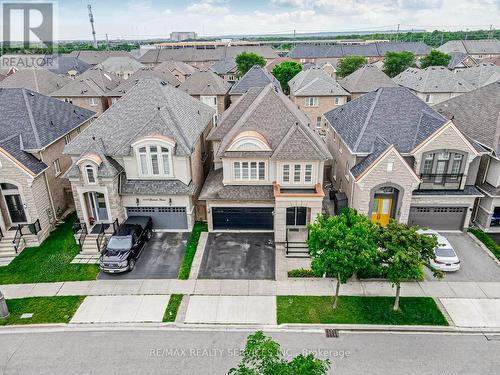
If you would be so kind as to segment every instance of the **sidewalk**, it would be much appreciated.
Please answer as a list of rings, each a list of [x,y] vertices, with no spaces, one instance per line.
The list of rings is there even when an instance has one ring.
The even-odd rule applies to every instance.
[[[50,283],[1,285],[0,289],[7,299],[43,296],[62,296],[71,295],[94,296],[121,295],[165,295],[176,294],[209,295],[254,296],[294,295],[332,295],[334,291],[334,284],[331,280],[319,279],[306,279],[275,281],[267,280],[192,280],[156,279],[154,280],[104,280]],[[403,296],[424,296],[438,298],[499,299],[500,299],[500,282],[465,282],[424,281],[416,282],[402,283],[401,292]],[[371,281],[351,282],[341,286],[340,291],[341,295],[364,296],[393,296],[395,291],[388,282]]]

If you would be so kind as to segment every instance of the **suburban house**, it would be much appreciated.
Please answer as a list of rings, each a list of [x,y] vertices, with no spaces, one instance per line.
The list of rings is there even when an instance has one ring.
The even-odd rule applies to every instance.
[[[137,61],[137,60],[130,56],[113,56],[108,58],[97,66],[107,72],[110,72],[126,80],[137,71],[145,66]]]
[[[500,55],[500,41],[497,39],[488,39],[484,40],[459,40],[449,41],[438,47],[438,50],[445,53],[460,52],[467,54],[475,59],[479,59],[498,56]]]
[[[226,109],[229,105],[229,100],[228,93],[231,86],[216,74],[208,69],[195,72],[185,81],[179,86],[179,89],[187,93],[215,110],[213,122],[217,124],[217,119]]]
[[[490,64],[490,63],[496,65],[496,66],[500,66],[500,55],[495,55],[497,56],[481,59],[480,62]]]
[[[73,51],[67,55],[80,59],[93,67],[101,63],[110,57],[132,57],[131,53],[124,51],[100,51],[85,50],[81,51]]]
[[[481,63],[476,66],[465,69],[457,72],[457,76],[461,79],[467,82],[474,88],[479,88],[489,84],[500,80],[500,67],[495,65],[491,63]]]
[[[466,135],[482,146],[487,152],[482,155],[481,162],[478,169],[476,185],[483,194],[475,208],[473,216],[474,223],[486,232],[493,232],[500,233],[500,82],[495,82],[438,104],[433,108],[449,119],[453,118],[453,123]]]
[[[323,113],[346,103],[350,94],[346,91],[320,67],[315,66],[299,73],[288,82],[290,89],[290,99],[309,117],[310,123],[323,134],[326,135],[325,123],[323,121]]]
[[[293,59],[287,56],[280,56],[266,63],[265,68],[268,72],[272,73],[273,70],[275,66],[287,61],[294,61]]]
[[[207,177],[199,199],[206,201],[207,217],[209,231],[231,230],[262,231],[274,232],[275,242],[280,245],[300,242],[303,248],[307,237],[307,224],[313,222],[322,211],[322,204],[324,193],[322,187],[324,162],[332,157],[325,143],[310,126],[308,118],[283,94],[270,83],[266,87],[251,88],[221,116],[218,126],[213,128],[207,139],[213,142],[214,168]]]
[[[278,80],[270,73],[265,69],[259,66],[255,65],[247,71],[231,88],[229,92],[231,102],[233,103],[244,94],[252,87],[264,87],[271,83],[277,90],[281,91],[281,86]]]
[[[326,141],[334,159],[330,178],[334,189],[344,193],[349,206],[370,217],[373,222],[386,225],[391,218],[404,223],[441,230],[461,230],[469,225],[475,200],[483,195],[474,186],[483,148],[464,136],[451,120],[445,118],[404,87],[378,89],[324,114],[331,127]]]
[[[95,67],[86,71],[78,78],[71,81],[59,90],[51,93],[51,96],[67,102],[93,111],[100,115],[109,107],[107,95],[113,90],[121,84],[120,78],[112,73],[106,72],[99,68]]]
[[[236,63],[234,58],[225,58],[220,60],[215,63],[209,68],[227,82],[233,84],[238,80],[238,71]]]
[[[451,58],[448,64],[447,68],[454,72],[455,72],[475,66],[478,64],[476,60],[467,54],[462,52],[451,52],[447,54],[451,56]]]
[[[7,77],[0,82],[0,88],[25,88],[29,90],[37,92],[44,95],[48,95],[58,90],[72,81],[68,78],[62,77],[44,69],[30,68],[28,69],[20,69],[16,72],[7,76]]]
[[[336,79],[337,79],[337,73],[336,64],[335,64],[331,62],[325,62],[321,67],[331,78]]]
[[[26,246],[37,246],[46,238],[57,220],[71,203],[69,184],[62,176],[72,164],[70,158],[62,154],[64,145],[76,137],[90,122],[94,116],[93,112],[26,89],[8,88],[0,88],[0,257],[13,257]]]
[[[414,68],[409,68],[393,78],[394,82],[409,89],[421,99],[430,105],[439,103],[443,101],[472,90],[473,86],[460,77],[459,73],[454,74],[444,66],[431,66],[424,69]]]
[[[339,81],[340,85],[351,94],[351,100],[355,99],[367,93],[378,89],[382,87],[396,87],[397,85],[391,78],[374,65],[369,64],[362,67]]]
[[[154,70],[166,74],[168,72],[174,75],[181,83],[185,81],[188,77],[194,73],[197,69],[183,62],[175,61],[166,61],[154,67]]]
[[[86,252],[99,251],[96,239],[108,230],[123,222],[130,215],[152,217],[154,230],[191,231],[195,220],[205,218],[197,215],[195,208],[198,195],[205,177],[204,163],[210,162],[204,138],[211,129],[214,110],[167,83],[149,79],[138,81],[135,86],[88,127],[80,136],[66,146],[64,152],[72,158],[73,164],[66,174],[71,184],[76,210],[80,223],[77,238]]]

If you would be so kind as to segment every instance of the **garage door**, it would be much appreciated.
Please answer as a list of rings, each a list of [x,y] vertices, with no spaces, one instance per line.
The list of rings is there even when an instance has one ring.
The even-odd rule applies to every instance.
[[[244,230],[273,230],[273,207],[212,207],[213,229]]]
[[[410,225],[415,225],[427,228],[439,230],[462,230],[465,216],[467,212],[467,207],[439,207],[417,206],[412,206],[410,209],[410,213],[408,223]]]
[[[187,222],[186,207],[127,207],[127,216],[148,216],[152,217],[154,229],[188,229]]]

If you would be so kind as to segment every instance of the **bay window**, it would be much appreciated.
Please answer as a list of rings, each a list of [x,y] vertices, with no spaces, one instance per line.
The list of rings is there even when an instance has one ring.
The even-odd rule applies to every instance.
[[[264,181],[266,178],[266,167],[265,162],[261,161],[234,161],[233,164],[233,176],[234,180],[243,181]]]
[[[171,176],[172,172],[172,161],[170,148],[154,145],[140,147],[138,151],[139,171],[141,176]]]

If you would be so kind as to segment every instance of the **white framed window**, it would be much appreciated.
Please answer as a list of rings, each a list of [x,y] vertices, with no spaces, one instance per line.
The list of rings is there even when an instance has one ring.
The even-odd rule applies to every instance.
[[[112,99],[111,97],[111,103],[112,105],[116,103],[118,100],[118,98],[117,97],[113,97]]]
[[[314,165],[311,163],[295,163],[293,164],[283,164],[282,169],[281,182],[285,184],[310,184],[314,182]]]
[[[301,164],[295,164],[294,167],[294,172],[293,179],[294,183],[300,183],[301,181],[301,171],[302,167]]]
[[[318,128],[318,129],[322,127],[322,123],[321,125],[322,120],[321,116],[317,116],[316,121],[316,128]]]
[[[422,172],[424,174],[431,174],[434,160],[434,154],[432,153],[426,155],[423,163]]]
[[[217,105],[217,96],[200,96],[200,98],[201,102],[212,107],[216,107]]]
[[[141,176],[168,177],[172,176],[172,160],[171,149],[167,147],[158,145],[146,145],[148,146],[143,146],[138,149],[138,153],[139,173]]]
[[[343,103],[342,98],[340,97],[335,97],[334,102],[335,105],[342,105]]]
[[[88,98],[89,105],[92,106],[97,106],[98,104],[98,98],[94,97],[89,97],[91,98]]]
[[[312,164],[307,164],[305,165],[304,182],[307,183],[311,183],[312,181]]]
[[[233,164],[233,176],[234,180],[241,181],[264,181],[266,178],[266,163],[263,161],[234,161]]]
[[[390,161],[392,162],[388,162],[387,165],[387,172],[392,172],[394,168],[394,162]]]
[[[349,179],[349,173],[350,167],[349,169],[349,164],[350,163],[346,162],[345,169],[345,177],[348,181]]]
[[[71,136],[72,135],[69,134],[65,135],[64,140],[65,144],[67,144],[71,142]]]
[[[73,102],[72,98],[64,98],[64,100],[63,98],[64,102],[71,104],[73,104]]]
[[[425,97],[425,101],[426,103],[430,103],[431,101],[431,96],[430,94],[426,94]]]
[[[85,172],[86,180],[88,184],[96,184],[96,169],[91,165],[86,165],[85,168]]]
[[[60,162],[59,159],[55,159],[53,163],[54,171],[55,176],[58,176],[61,172]]]
[[[451,174],[456,174],[460,173],[461,168],[462,164],[463,156],[462,154],[455,154],[452,163],[451,170]]]
[[[317,107],[319,105],[319,101],[317,97],[306,97],[305,100],[305,106],[308,107]]]
[[[336,160],[335,159],[333,166],[332,172],[332,176],[335,181],[337,180],[337,170],[338,164]]]
[[[288,164],[287,164],[283,165],[282,181],[285,183],[289,183],[290,181],[290,165]]]

